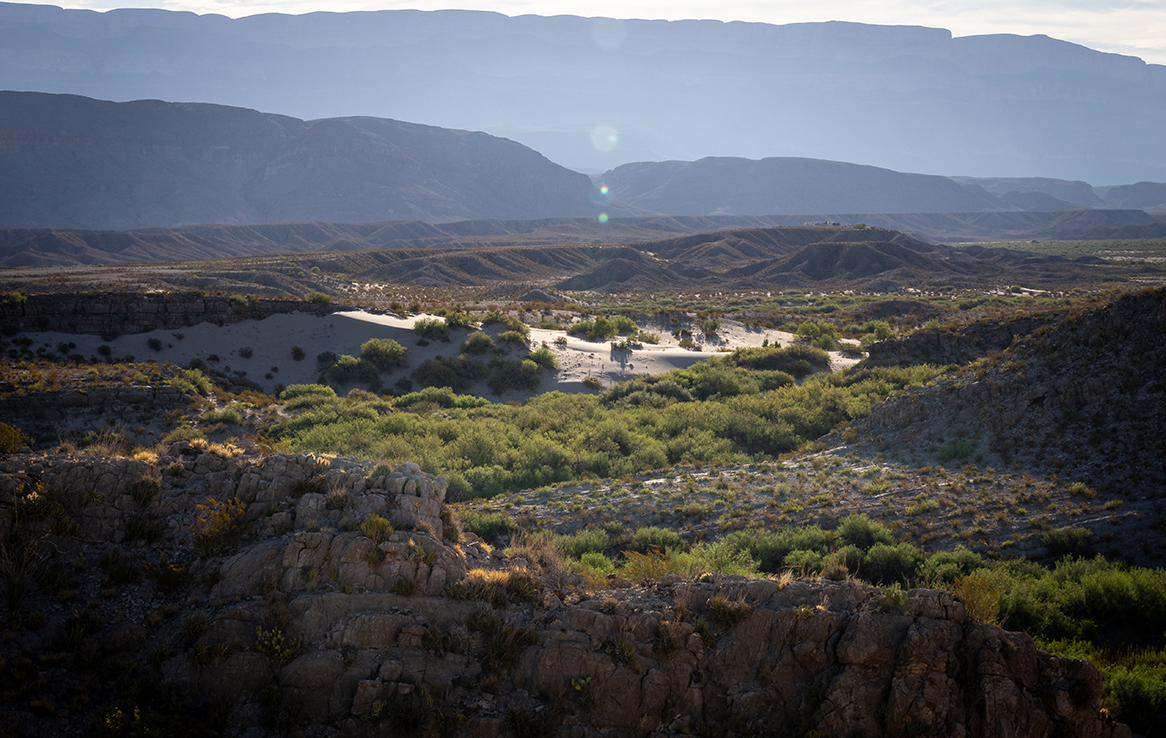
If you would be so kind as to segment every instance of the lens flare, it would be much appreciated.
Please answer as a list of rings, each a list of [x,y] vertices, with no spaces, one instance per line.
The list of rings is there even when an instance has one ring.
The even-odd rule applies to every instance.
[[[601,223],[607,223],[610,217],[605,213],[600,213],[597,220]]]
[[[617,147],[619,139],[618,132],[613,126],[607,123],[600,123],[593,128],[590,134],[592,147],[598,151],[605,152],[612,151]]]
[[[609,191],[609,187],[606,185],[602,185],[599,189],[600,194],[604,196],[608,195]]]

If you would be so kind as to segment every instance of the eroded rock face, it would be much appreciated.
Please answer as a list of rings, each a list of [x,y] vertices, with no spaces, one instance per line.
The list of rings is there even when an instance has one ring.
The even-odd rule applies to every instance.
[[[1100,711],[1101,676],[1090,664],[1045,655],[1027,636],[968,621],[963,605],[945,591],[913,590],[893,602],[883,590],[855,582],[799,579],[773,580],[711,575],[692,582],[671,577],[643,585],[587,586],[581,577],[563,571],[520,568],[470,535],[455,545],[441,523],[445,483],[408,464],[377,468],[366,462],[299,455],[224,457],[178,445],[156,464],[101,458],[8,457],[0,474],[0,500],[36,479],[79,526],[81,554],[94,557],[117,547],[130,521],[148,512],[166,525],[166,537],[153,544],[133,543],[148,561],[162,547],[190,567],[191,583],[169,594],[149,582],[137,586],[127,605],[147,599],[175,625],[164,629],[131,612],[99,633],[104,652],[155,661],[156,678],[189,714],[224,713],[234,735],[398,735],[408,726],[468,738],[520,734],[571,736],[672,736],[720,730],[723,735],[924,736],[1077,736],[1123,738],[1130,732]],[[240,500],[252,525],[250,535],[228,552],[194,556],[191,521],[208,499]],[[530,586],[509,601],[479,601],[469,583],[523,576]],[[0,710],[15,735],[51,735],[59,724],[26,712]],[[358,527],[369,513],[413,523],[373,540]],[[0,534],[11,522],[11,504],[0,506]],[[139,480],[156,480],[152,498]]]

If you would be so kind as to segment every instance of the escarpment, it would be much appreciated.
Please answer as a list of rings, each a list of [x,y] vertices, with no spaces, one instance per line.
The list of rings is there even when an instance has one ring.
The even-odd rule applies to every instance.
[[[762,579],[707,574],[696,580],[645,576],[640,582],[590,580],[533,560],[510,560],[461,528],[444,506],[445,483],[410,464],[286,454],[251,457],[226,446],[182,443],[157,459],[15,455],[0,460],[0,527],[7,545],[43,545],[44,564],[70,583],[54,592],[50,578],[29,579],[16,618],[25,626],[0,646],[17,686],[7,686],[0,719],[8,735],[57,735],[139,720],[175,734],[276,735],[628,736],[719,735],[930,736],[1129,736],[1100,709],[1101,674],[1089,664],[1046,655],[1026,636],[970,621],[962,603],[945,591],[882,589],[851,581]],[[88,699],[53,682],[53,670],[68,662]]]

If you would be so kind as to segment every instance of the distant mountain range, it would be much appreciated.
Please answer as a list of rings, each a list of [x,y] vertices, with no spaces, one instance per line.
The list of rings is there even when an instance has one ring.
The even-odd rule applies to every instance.
[[[721,157],[711,157],[695,161],[642,162],[623,165],[596,177],[596,184],[609,186],[611,197],[641,210],[679,215],[740,215],[814,213],[900,213],[1008,211],[1052,211],[1090,209],[1136,209],[1166,215],[1166,184],[1146,182],[1129,185],[1094,188],[1086,182],[1041,178],[971,178],[902,173],[876,167],[802,158],[769,158],[758,160]]]
[[[158,101],[115,103],[69,95],[0,92],[0,227],[124,229],[206,223],[257,223],[309,220],[344,222],[415,220],[434,222],[484,218],[515,219],[598,215],[598,195],[587,176],[562,168],[526,146],[478,132],[457,131],[377,118],[359,117],[309,121],[219,105],[166,103]],[[631,212],[605,204],[612,215]]]
[[[543,219],[649,216],[764,216],[765,221],[727,221],[719,227],[793,225],[830,219],[906,230],[924,238],[978,238],[994,232],[1045,237],[1077,228],[1081,237],[1100,237],[1116,228],[1134,227],[1125,237],[1151,237],[1164,225],[1146,212],[1166,215],[1166,184],[1146,183],[1095,189],[1086,183],[1046,179],[969,179],[905,173],[846,163],[794,158],[744,159],[722,158],[623,165],[592,180],[555,164],[526,146],[490,135],[366,117],[309,121],[218,105],[142,101],[115,103],[68,95],[0,91],[0,229],[123,231],[207,224],[250,225],[285,222],[413,224],[363,230],[345,237],[308,235],[305,248],[374,248],[388,241],[436,239],[443,243],[486,235],[469,228],[433,232],[416,226],[461,221],[529,221]],[[1013,212],[1032,210],[1095,211],[1069,229],[1066,216],[1038,219],[998,219],[988,229],[964,216],[943,221],[925,214]],[[259,242],[258,252],[300,249],[299,229],[269,229],[291,238],[290,242],[266,244],[266,236],[245,235],[243,243]],[[44,246],[17,260],[37,264],[37,254],[65,248],[58,238],[51,249],[42,237],[8,237],[22,254],[35,241]],[[92,259],[111,242],[143,244],[141,234],[130,239],[83,239]],[[496,236],[529,232],[533,228],[491,225],[486,230]],[[578,226],[555,228],[551,239],[568,238]],[[192,258],[196,252],[164,256],[154,247],[154,258]],[[1130,208],[1121,215],[1101,216],[1105,208]],[[624,234],[632,241],[656,235],[634,231]],[[591,231],[583,240],[604,239],[602,231]],[[247,254],[249,247],[226,245],[227,250]],[[190,239],[182,235],[164,241],[171,244]]]
[[[120,101],[147,99],[208,102],[277,112],[306,120],[369,115],[499,135],[522,143],[573,169],[595,174],[631,162],[726,156],[756,159],[779,156],[859,162],[897,170],[988,177],[1048,177],[1104,183],[1166,181],[1166,67],[1041,36],[990,35],[955,38],[945,29],[832,22],[777,25],[741,22],[616,20],[601,18],[518,16],[469,11],[266,14],[242,18],[153,10],[84,11],[4,2],[0,7],[0,89],[69,93]]]

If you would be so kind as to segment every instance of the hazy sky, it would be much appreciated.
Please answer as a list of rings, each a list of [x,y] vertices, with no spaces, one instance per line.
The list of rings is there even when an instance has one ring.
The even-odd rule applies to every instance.
[[[149,7],[219,14],[235,17],[271,12],[294,13],[412,8],[426,10],[455,8],[497,11],[511,16],[524,14],[596,16],[674,20],[687,18],[756,21],[776,24],[836,20],[883,24],[917,25],[946,28],[958,36],[998,33],[1029,35],[1042,34],[1105,51],[1137,56],[1151,63],[1166,64],[1166,0],[900,0],[891,3],[886,0],[736,0],[453,0],[256,0],[233,2],[222,0],[158,0],[120,4],[99,0],[85,0],[75,3],[60,3],[65,7],[104,10],[114,7]]]

